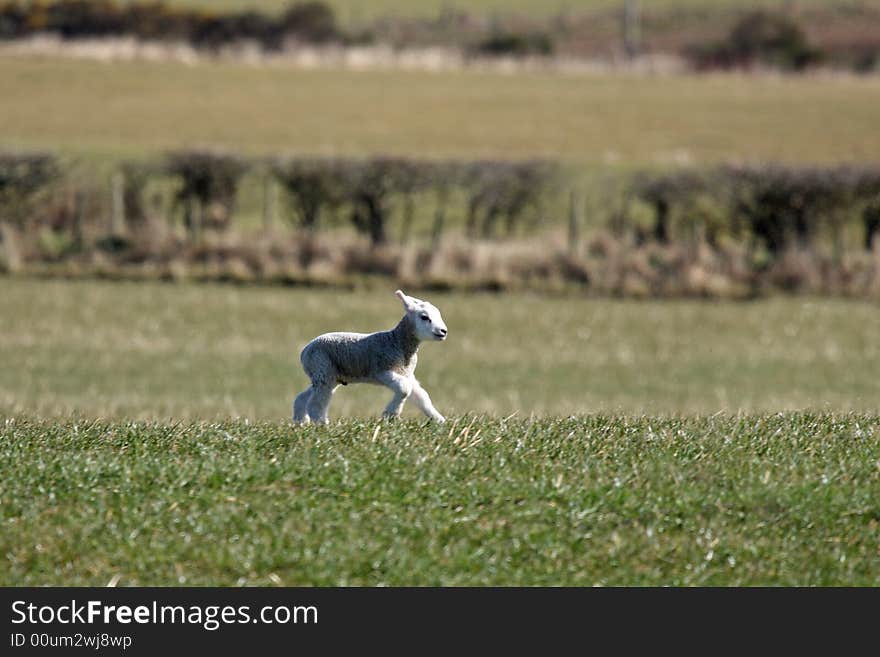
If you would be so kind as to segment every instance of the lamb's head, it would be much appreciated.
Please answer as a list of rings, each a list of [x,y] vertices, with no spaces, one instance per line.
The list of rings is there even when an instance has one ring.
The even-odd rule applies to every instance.
[[[421,341],[432,340],[444,341],[448,333],[446,325],[442,318],[439,310],[430,303],[404,294],[400,289],[394,293],[401,301],[407,314],[408,319],[415,330],[417,338]]]

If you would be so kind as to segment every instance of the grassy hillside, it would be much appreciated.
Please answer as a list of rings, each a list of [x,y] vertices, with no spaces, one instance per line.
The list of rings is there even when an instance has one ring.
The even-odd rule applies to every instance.
[[[876,78],[680,77],[591,76],[523,74],[308,71],[229,64],[120,63],[112,65],[76,60],[1,58],[0,67],[5,99],[0,106],[0,142],[10,146],[57,148],[83,154],[136,155],[189,145],[208,144],[252,153],[288,150],[315,153],[395,152],[437,156],[559,157],[581,162],[647,164],[734,159],[770,159],[792,161],[874,160],[880,150],[880,131],[876,130],[876,107],[880,106],[880,82]]]
[[[629,302],[512,294],[496,295],[430,294],[450,327],[450,341],[423,347],[418,374],[441,412],[453,415],[471,413],[561,415],[606,412],[677,414],[799,409],[876,411],[880,392],[879,308],[875,303],[784,298],[739,304],[699,302]],[[0,279],[0,363],[0,412],[57,417],[217,418],[240,416],[255,420],[281,421],[289,417],[292,397],[308,384],[297,357],[302,346],[318,333],[334,330],[372,331],[392,327],[402,314],[389,284],[356,292],[204,285],[137,284]],[[331,407],[331,417],[376,417],[390,397],[385,388],[351,385],[338,391]]]
[[[112,579],[122,585],[860,585],[880,585],[876,535],[880,506],[880,418],[876,415],[776,414],[757,416],[669,419],[598,416],[540,421],[463,419],[454,425],[347,423],[320,429],[234,422],[216,424],[7,421],[0,424],[0,585],[104,585]]]

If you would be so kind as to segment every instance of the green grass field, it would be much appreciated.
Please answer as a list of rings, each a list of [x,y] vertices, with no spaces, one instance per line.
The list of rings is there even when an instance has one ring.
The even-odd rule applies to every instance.
[[[613,301],[512,294],[431,294],[451,329],[448,343],[426,345],[421,352],[419,375],[443,414],[477,413],[562,416],[587,413],[676,414],[807,409],[829,411],[876,411],[880,392],[880,307],[872,303],[827,299],[776,298],[740,304],[691,301]],[[392,327],[402,315],[392,287],[351,292],[229,286],[46,281],[0,278],[0,412],[58,418],[75,416],[149,419],[246,417],[253,421],[281,421],[289,418],[291,398],[308,383],[298,361],[299,349],[316,334],[333,330],[373,331]],[[377,386],[349,386],[336,393],[331,416],[376,416],[389,395]]]
[[[389,329],[401,316],[393,284],[365,280],[354,290],[0,278],[0,585],[444,585],[880,585],[880,342],[880,305],[852,300],[780,297],[740,304],[691,301],[628,301],[519,294],[431,294],[451,329],[449,342],[424,346],[417,373],[449,424],[428,425],[411,408],[394,424],[376,419],[390,393],[374,386],[340,388],[326,428],[290,426],[290,403],[307,382],[297,359],[302,346],[321,331]],[[880,80],[874,77],[672,76],[315,71],[228,63],[107,63],[30,57],[1,57],[0,146],[57,149],[102,172],[120,158],[153,156],[174,148],[208,145],[245,153],[400,154],[440,157],[553,157],[589,171],[734,160],[799,162],[874,161],[880,151]],[[333,0],[344,22],[359,23],[391,11],[431,16],[448,3],[437,0]],[[564,3],[480,0],[467,8],[556,13]],[[217,9],[243,6],[278,7],[281,1],[178,0]],[[242,212],[258,222],[259,188],[245,190]],[[610,0],[565,1],[571,11],[620,5]],[[658,4],[707,4],[709,0],[658,0]]]
[[[880,132],[876,128],[876,109],[880,104],[880,81],[875,77],[676,76],[450,73],[383,71],[299,70],[228,63],[187,66],[175,63],[106,63],[60,59],[0,57],[4,101],[0,105],[0,143],[6,146],[56,149],[88,157],[140,156],[180,147],[205,145],[249,153],[292,152],[327,154],[399,153],[441,157],[553,157],[584,164],[653,166],[738,159],[823,162],[875,160],[880,149]]]
[[[390,289],[351,292],[202,285],[100,283],[0,278],[0,555],[0,585],[84,584],[224,585],[483,584],[880,585],[877,531],[880,514],[880,378],[880,307],[852,301],[779,298],[750,303],[632,302],[514,295],[431,295],[450,327],[450,341],[422,348],[418,375],[450,423],[429,426],[409,408],[399,423],[381,423],[375,418],[389,396],[382,388],[349,385],[335,395],[330,428],[295,428],[287,421],[292,396],[307,383],[296,359],[300,347],[318,332],[337,329],[370,330],[393,326],[401,313]]]
[[[384,425],[350,422],[320,429],[237,422],[188,424],[29,421],[8,419],[0,425],[1,584],[138,585],[880,585],[877,532],[880,513],[880,415],[776,414],[761,416],[668,419],[595,416],[534,421],[464,418],[453,426],[424,426],[411,422]]]

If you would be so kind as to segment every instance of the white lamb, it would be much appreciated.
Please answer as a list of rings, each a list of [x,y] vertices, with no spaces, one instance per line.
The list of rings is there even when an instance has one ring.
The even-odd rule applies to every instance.
[[[420,343],[427,340],[445,341],[448,331],[438,309],[430,303],[408,296],[398,289],[395,293],[402,303],[406,312],[396,327],[390,330],[368,334],[345,332],[326,333],[315,338],[304,347],[301,353],[302,365],[311,382],[311,386],[296,397],[293,403],[293,421],[297,423],[327,423],[329,402],[339,384],[368,383],[386,385],[395,395],[385,409],[384,417],[399,417],[407,399],[412,396],[420,410],[435,421],[444,423],[445,419],[434,407],[428,394],[414,377]]]

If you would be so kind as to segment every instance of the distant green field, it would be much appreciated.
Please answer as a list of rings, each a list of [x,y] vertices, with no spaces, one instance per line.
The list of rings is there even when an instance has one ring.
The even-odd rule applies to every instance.
[[[604,416],[545,420],[465,418],[450,426],[348,422],[327,428],[294,429],[280,424],[51,422],[10,418],[0,424],[0,584],[5,585],[272,585],[687,585],[879,586],[880,574],[877,535],[880,506],[880,415],[775,414],[674,419]]]
[[[589,413],[674,414],[807,409],[830,411],[877,411],[880,398],[880,307],[871,303],[829,299],[776,298],[742,304],[689,301],[618,301],[511,294],[429,294],[442,311],[451,331],[449,342],[423,347],[418,374],[443,414],[479,413],[557,416]],[[243,417],[252,420],[282,421],[289,417],[292,397],[308,384],[299,362],[300,347],[317,334],[333,330],[373,331],[392,327],[402,315],[390,282],[375,290],[335,291],[225,286],[47,281],[0,278],[0,412],[68,419],[73,416],[154,419]],[[331,417],[376,417],[390,397],[385,389],[371,385],[340,388],[331,407]]]
[[[185,66],[174,63],[101,63],[74,59],[0,58],[4,101],[0,105],[0,143],[9,146],[53,148],[90,156],[132,156],[192,145],[210,145],[252,153],[291,151],[313,153],[398,153],[437,156],[556,157],[583,163],[630,165],[662,165],[729,160],[835,161],[876,159],[880,149],[876,107],[880,107],[880,79],[755,76],[663,76],[455,73],[383,71],[298,70],[225,63]]]

